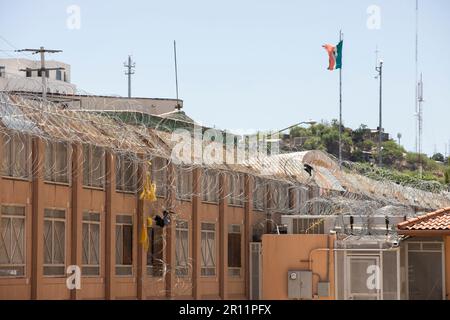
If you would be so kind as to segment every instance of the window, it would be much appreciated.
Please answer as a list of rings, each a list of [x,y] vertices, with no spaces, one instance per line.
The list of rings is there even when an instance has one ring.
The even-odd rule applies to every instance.
[[[90,145],[83,145],[83,185],[87,186],[103,188],[105,179],[105,154],[103,149],[99,147]]]
[[[116,218],[116,275],[132,275],[133,251],[133,231],[132,216],[128,215],[117,215]]]
[[[83,212],[82,233],[82,246],[83,250],[82,257],[82,274],[86,276],[98,276],[100,273],[100,213],[90,212]]]
[[[244,175],[240,174],[231,174],[229,177],[229,204],[239,206],[243,206],[244,202],[245,195],[244,192]]]
[[[298,218],[292,220],[293,224],[293,226],[292,224],[293,230],[292,229],[293,234],[324,234],[324,223],[325,219],[321,218]]]
[[[216,254],[215,239],[215,223],[201,223],[201,276],[214,276],[216,272],[215,263],[216,257],[215,252]]]
[[[45,75],[48,79],[49,77],[49,70],[45,70]],[[38,70],[38,74],[37,72],[38,77],[42,77],[42,71],[40,70]]]
[[[29,172],[30,140],[28,136],[21,134],[15,133],[10,135],[3,135],[3,158],[2,171],[3,175],[8,176],[14,177],[25,178],[29,176]]]
[[[0,66],[0,77],[4,78],[5,76],[6,78],[5,66]]]
[[[28,68],[26,70],[26,77],[32,77],[32,70]]]
[[[137,166],[135,162],[130,157],[130,155],[118,154],[116,158],[116,191],[134,192],[136,191],[137,179]]]
[[[206,170],[203,172],[202,181],[202,200],[206,202],[218,203],[219,183],[219,176],[217,171],[213,170]]]
[[[262,211],[265,209],[266,199],[266,188],[265,181],[259,177],[255,177],[254,179],[253,194],[253,206],[254,210]]]
[[[6,276],[7,277],[16,277],[25,275],[25,207],[15,206],[1,206],[0,233],[0,277]]]
[[[188,276],[189,274],[188,266],[189,248],[189,243],[188,238],[189,236],[188,221],[178,220],[176,222],[176,248],[175,252],[176,256],[176,276]]]
[[[178,167],[177,165],[176,170],[176,177],[177,181],[176,182],[177,186],[176,193],[176,198],[180,200],[185,200],[190,201],[192,197],[192,182],[193,178],[192,173],[192,169],[188,167]]]
[[[67,143],[63,142],[49,142],[46,144],[45,155],[45,180],[54,182],[63,183],[69,183],[69,149]]]
[[[289,185],[283,183],[273,182],[270,186],[270,190],[271,190],[270,194],[272,202],[271,204],[273,209],[276,209],[280,211],[284,211],[289,209]]]
[[[166,197],[167,187],[167,162],[165,159],[161,158],[154,158],[152,161],[152,179],[153,181],[156,185],[156,196],[161,197]]]
[[[148,235],[150,244],[147,253],[147,274],[156,277],[161,277],[163,274],[163,252],[164,248],[163,233],[163,228],[156,226],[147,228]]]
[[[228,275],[234,277],[239,277],[241,272],[241,225],[229,225],[228,236]]]
[[[65,210],[49,209],[45,209],[44,212],[44,275],[51,276],[65,276],[65,224],[66,226],[65,217]]]
[[[306,205],[306,204],[308,200],[308,188],[304,186],[300,185],[301,186],[297,186],[294,190],[294,192],[296,196],[295,202],[293,203],[295,212],[301,214],[305,213]]]
[[[62,80],[62,74],[61,70],[56,70],[56,80]]]
[[[64,77],[64,82],[68,82],[68,78],[66,72],[63,73]]]

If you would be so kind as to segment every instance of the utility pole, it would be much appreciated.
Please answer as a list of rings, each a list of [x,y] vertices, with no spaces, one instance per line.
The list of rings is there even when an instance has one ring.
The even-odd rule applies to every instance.
[[[37,71],[41,73],[42,83],[42,96],[45,101],[47,98],[47,84],[46,77],[47,71],[54,70],[63,70],[65,69],[61,67],[53,68],[46,68],[45,65],[45,53],[59,53],[63,51],[61,50],[56,50],[46,49],[43,47],[38,48],[40,49],[26,49],[14,50],[17,52],[32,52],[32,54],[35,54],[40,53],[41,67],[42,68],[31,69],[33,68],[20,69],[20,71]]]
[[[375,68],[378,73],[379,83],[379,126],[378,131],[379,131],[378,152],[378,163],[380,168],[382,165],[382,113],[382,78],[383,66],[383,62],[384,61],[380,60],[379,65],[380,66]]]
[[[128,68],[127,69],[124,74],[128,76],[128,98],[131,98],[131,75],[135,73],[133,69],[135,68],[135,62],[132,62],[131,55],[129,55],[128,58],[128,63],[124,62],[124,67]]]

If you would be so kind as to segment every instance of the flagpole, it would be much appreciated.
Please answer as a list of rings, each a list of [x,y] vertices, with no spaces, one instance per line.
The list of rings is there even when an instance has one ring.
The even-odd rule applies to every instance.
[[[339,71],[339,166],[341,170],[342,168],[342,65]],[[339,41],[342,41],[343,35],[341,29],[340,32]]]

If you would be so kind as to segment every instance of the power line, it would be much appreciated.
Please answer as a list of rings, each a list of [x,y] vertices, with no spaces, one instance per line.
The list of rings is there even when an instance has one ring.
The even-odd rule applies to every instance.
[[[131,56],[130,54],[128,57],[128,63],[124,62],[124,67],[128,68],[127,69],[124,74],[128,76],[128,98],[131,98],[131,75],[135,73],[133,69],[135,68],[135,62],[132,61]]]
[[[31,69],[33,68],[20,69],[20,71],[30,72],[33,71],[37,71],[41,73],[42,83],[43,88],[42,89],[42,96],[45,101],[47,97],[47,83],[46,79],[47,71],[54,70],[63,70],[65,69],[61,67],[51,68],[46,68],[45,65],[45,53],[59,53],[63,50],[46,49],[43,47],[38,48],[40,49],[24,49],[16,50],[16,52],[32,52],[32,54],[40,54],[41,68]]]

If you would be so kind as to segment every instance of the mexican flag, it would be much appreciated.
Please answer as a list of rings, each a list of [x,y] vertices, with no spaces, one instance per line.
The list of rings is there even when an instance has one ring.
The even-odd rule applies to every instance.
[[[328,44],[323,45],[323,46],[328,53],[329,57],[329,63],[328,70],[333,71],[331,70],[341,69],[342,67],[342,56],[343,40],[342,40],[337,44],[339,45],[335,46]]]

